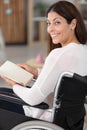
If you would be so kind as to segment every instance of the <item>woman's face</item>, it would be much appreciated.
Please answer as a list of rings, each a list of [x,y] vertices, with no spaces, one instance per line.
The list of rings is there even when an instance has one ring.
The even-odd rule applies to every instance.
[[[51,37],[52,38],[52,42],[55,44],[61,43],[62,47],[63,46],[73,41],[73,37],[75,37],[74,31],[76,24],[76,20],[75,19],[73,20],[72,21],[69,25],[66,20],[66,19],[55,12],[53,11],[52,11],[48,13],[47,22],[47,31]]]

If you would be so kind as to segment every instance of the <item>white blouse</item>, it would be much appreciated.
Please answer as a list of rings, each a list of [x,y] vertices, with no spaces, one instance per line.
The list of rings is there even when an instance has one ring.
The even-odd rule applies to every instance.
[[[87,75],[87,45],[78,44],[74,43],[71,43],[66,46],[52,50],[48,56],[47,57],[45,61],[45,63],[42,70],[37,79],[35,83],[31,89],[18,85],[14,85],[13,88],[14,93],[15,93],[22,99],[27,103],[31,105],[35,105],[40,103],[44,101],[47,97],[49,94],[53,92],[58,79],[60,74],[64,71],[68,71],[75,72],[82,75]]]

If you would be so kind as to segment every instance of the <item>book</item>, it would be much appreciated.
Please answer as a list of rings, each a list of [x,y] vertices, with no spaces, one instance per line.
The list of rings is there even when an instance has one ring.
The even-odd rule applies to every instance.
[[[28,83],[33,79],[33,75],[25,70],[14,63],[10,61],[8,61],[8,60],[4,62],[0,67],[0,75],[4,76],[14,81],[19,84],[21,84],[22,83],[25,87],[27,84]]]

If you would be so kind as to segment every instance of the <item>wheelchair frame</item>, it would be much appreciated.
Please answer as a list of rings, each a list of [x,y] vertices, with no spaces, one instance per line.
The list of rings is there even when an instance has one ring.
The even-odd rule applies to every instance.
[[[64,130],[64,129],[54,124],[48,122],[42,121],[28,121],[23,123],[22,123],[11,129],[12,130]]]
[[[51,126],[51,124],[52,124],[52,127],[54,127],[55,122],[54,122],[54,118],[55,118],[55,109],[58,109],[60,107],[60,104],[57,101],[58,90],[61,83],[61,81],[63,79],[63,77],[69,77],[69,78],[74,78],[84,84],[87,85],[87,80],[83,77],[79,75],[76,74],[71,72],[64,72],[60,76],[57,83],[55,90],[54,100],[53,100],[53,108],[52,108],[52,123],[49,123],[49,122],[44,122],[44,121],[41,121],[39,120],[39,121],[36,121],[37,124],[39,123],[40,124],[40,127],[43,127],[43,126],[45,127],[44,124],[46,124],[47,123],[47,126],[46,127],[48,126],[50,128],[46,130],[49,130],[50,129],[51,130],[50,126]],[[8,95],[8,93],[0,93],[0,100],[5,100],[5,101],[14,102],[23,105],[27,103],[25,103],[19,98],[18,97],[13,97],[12,95]],[[37,120],[37,119],[33,119],[31,118],[31,120],[30,121],[28,121],[28,119],[24,121],[25,123],[24,123],[22,121],[23,125],[20,123],[20,124],[17,124],[17,126],[13,126],[12,130],[16,130],[17,127],[19,128],[20,127],[22,128],[24,124],[26,124],[26,121],[28,121],[27,124],[27,126],[30,125],[30,123],[29,122],[32,122],[31,124],[32,124],[32,129],[34,125],[33,122],[35,123],[35,121],[32,121],[32,120]],[[44,109],[45,108],[45,109],[48,109],[48,107],[47,104],[44,103],[41,103],[40,105],[34,107],[39,107],[39,108],[41,107],[41,109]],[[23,129],[18,129],[18,130],[28,130],[24,128]],[[58,126],[57,126],[57,129],[58,129]],[[63,128],[61,128],[62,130]],[[54,130],[56,130],[55,128]],[[41,125],[40,122],[41,122]],[[45,130],[43,129],[43,130]],[[29,124],[28,123],[29,123]],[[22,127],[21,127],[22,126]],[[59,127],[60,128],[60,127]]]

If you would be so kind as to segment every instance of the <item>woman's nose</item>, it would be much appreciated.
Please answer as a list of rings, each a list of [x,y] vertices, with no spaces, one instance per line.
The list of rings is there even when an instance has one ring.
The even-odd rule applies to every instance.
[[[52,32],[54,30],[54,26],[52,24],[50,25],[49,25],[47,29],[48,33]]]

